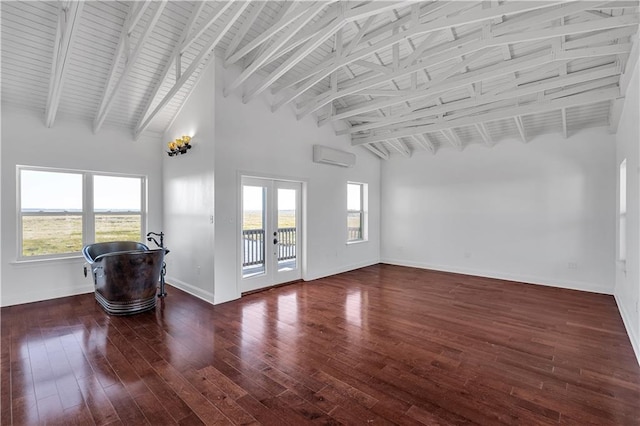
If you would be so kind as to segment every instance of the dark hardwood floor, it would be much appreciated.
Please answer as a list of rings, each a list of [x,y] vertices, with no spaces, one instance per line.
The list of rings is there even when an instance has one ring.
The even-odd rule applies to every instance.
[[[1,309],[1,419],[3,425],[40,424],[155,425],[238,424],[293,425],[306,424],[505,424],[640,425],[640,371],[612,296],[385,265],[378,265],[307,283],[298,283],[258,293],[215,307],[169,286],[167,299],[153,312],[127,317],[109,317],[89,294]]]

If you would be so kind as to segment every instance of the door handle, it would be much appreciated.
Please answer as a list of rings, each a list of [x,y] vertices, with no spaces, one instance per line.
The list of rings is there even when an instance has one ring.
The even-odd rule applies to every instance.
[[[278,242],[279,241],[275,238],[274,237],[273,244],[277,244]]]

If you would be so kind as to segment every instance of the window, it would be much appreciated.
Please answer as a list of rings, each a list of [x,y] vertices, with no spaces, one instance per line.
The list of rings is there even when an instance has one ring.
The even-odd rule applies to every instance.
[[[620,202],[619,207],[619,261],[626,261],[626,222],[627,200],[627,175],[626,158],[620,163],[620,175],[619,198]]]
[[[78,252],[82,249],[83,241],[83,175],[79,173],[70,173],[22,169],[20,173],[20,190],[21,244],[20,257],[26,257],[64,253]]]
[[[138,176],[119,176],[93,172],[39,168],[33,168],[18,166],[18,219],[19,223],[18,242],[18,258],[24,259],[39,258],[54,258],[79,253],[84,245],[95,242],[114,240],[125,240],[142,241],[144,232],[143,225],[145,190],[145,178]]]
[[[367,184],[347,182],[347,242],[367,241]]]
[[[93,175],[94,206],[95,242],[118,241],[137,241],[141,238],[142,208],[142,191],[141,178],[129,177]]]

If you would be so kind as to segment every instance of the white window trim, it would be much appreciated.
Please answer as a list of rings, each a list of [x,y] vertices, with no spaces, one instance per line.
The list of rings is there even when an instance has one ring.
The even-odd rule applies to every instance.
[[[626,276],[627,243],[627,201],[627,188],[628,183],[627,176],[627,159],[625,158],[619,163],[619,171],[618,194],[619,199],[618,212],[618,257],[617,261]]]
[[[16,244],[16,260],[11,264],[40,263],[50,261],[67,261],[82,257],[81,251],[31,256],[23,256],[22,252],[23,232],[22,228],[21,189],[21,171],[26,170],[75,174],[81,174],[83,182],[82,189],[82,212],[68,215],[82,216],[82,246],[95,242],[95,212],[93,208],[93,176],[104,176],[134,178],[140,179],[141,185],[141,208],[139,213],[141,220],[140,241],[144,241],[146,234],[148,216],[147,211],[148,198],[147,193],[147,176],[143,175],[108,172],[91,170],[59,168],[38,166],[16,165],[16,233],[17,237]],[[41,213],[31,213],[27,216],[36,216]],[[138,213],[117,213],[121,214],[133,214],[138,215]],[[50,213],[42,215],[53,215]],[[58,214],[65,215],[63,212]]]

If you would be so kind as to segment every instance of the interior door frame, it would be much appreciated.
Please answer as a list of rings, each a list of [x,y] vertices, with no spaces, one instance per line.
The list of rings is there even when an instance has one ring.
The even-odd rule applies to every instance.
[[[242,206],[243,202],[242,197],[243,178],[258,179],[296,183],[300,184],[300,198],[299,205],[300,207],[298,228],[300,231],[296,237],[298,241],[297,263],[301,279],[306,281],[307,271],[307,201],[308,179],[304,178],[243,170],[237,170],[237,187],[236,192],[237,196],[236,219],[236,236],[242,235]],[[236,260],[236,287],[241,295],[245,292],[259,291],[261,289],[255,290],[243,290],[243,283],[242,264],[244,245],[241,242],[237,243]]]

